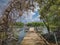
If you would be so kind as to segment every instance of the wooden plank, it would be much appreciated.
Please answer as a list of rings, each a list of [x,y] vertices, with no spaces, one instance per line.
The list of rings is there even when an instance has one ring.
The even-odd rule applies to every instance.
[[[28,32],[21,43],[21,45],[45,45],[47,44],[43,41],[44,40],[39,37],[34,29],[34,27],[33,27],[31,28],[30,28]]]

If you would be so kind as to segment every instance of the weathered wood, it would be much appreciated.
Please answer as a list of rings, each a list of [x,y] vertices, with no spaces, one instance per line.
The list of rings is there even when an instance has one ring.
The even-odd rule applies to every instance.
[[[33,29],[35,28],[30,28],[28,32],[21,43],[21,45],[51,45],[47,42],[49,44],[45,44],[47,43],[42,39],[44,38],[39,37],[35,30]]]

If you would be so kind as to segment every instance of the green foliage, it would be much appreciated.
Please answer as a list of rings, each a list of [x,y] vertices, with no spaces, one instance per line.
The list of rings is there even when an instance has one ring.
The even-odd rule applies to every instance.
[[[60,0],[35,0],[39,3],[40,7],[40,12],[39,10],[41,17],[40,18],[42,19],[44,23],[48,30],[48,27],[50,29],[55,27],[57,30],[58,28],[57,27],[60,27]],[[52,25],[52,26],[51,27],[51,25]]]
[[[41,22],[30,22],[32,23],[27,23],[27,26],[33,26],[34,27],[43,26],[45,25]]]
[[[17,22],[13,25],[17,26],[22,27],[24,26],[24,23],[20,22]]]

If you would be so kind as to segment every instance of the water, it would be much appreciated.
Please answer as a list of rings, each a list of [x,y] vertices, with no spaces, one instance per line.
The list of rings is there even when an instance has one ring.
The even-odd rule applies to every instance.
[[[26,33],[25,28],[22,28],[20,32],[19,33],[17,45],[19,45],[25,36],[27,32]]]
[[[48,31],[46,27],[42,29],[44,30],[42,31],[44,35],[45,34],[49,32]]]
[[[43,34],[49,33],[48,32],[48,31],[46,27],[39,27],[35,30],[39,30],[37,31]]]

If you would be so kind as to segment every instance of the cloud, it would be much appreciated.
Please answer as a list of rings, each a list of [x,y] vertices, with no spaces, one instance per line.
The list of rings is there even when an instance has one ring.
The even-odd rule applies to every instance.
[[[40,21],[40,19],[39,19],[39,13],[38,13],[38,9],[39,9],[38,3],[34,2],[34,5],[35,5],[34,12],[32,10],[28,10],[28,12],[24,11],[23,15],[20,18],[17,19],[17,22],[20,22],[20,21],[24,23],[27,23],[28,22]],[[4,9],[4,7],[6,7],[9,1],[11,1],[9,0],[9,1],[1,0],[0,2],[2,3],[0,3],[0,9],[1,11],[0,12]],[[3,2],[1,2],[1,1],[3,1]],[[3,3],[3,2],[5,2]],[[1,9],[2,9],[2,10]],[[17,15],[18,15],[18,14]]]
[[[40,20],[39,16],[40,16],[38,12],[39,7],[37,3],[35,3],[35,7],[34,12],[32,10],[28,10],[28,12],[24,11],[24,12],[21,18],[20,17],[20,21],[24,23],[33,22],[39,22]]]
[[[21,20],[21,22],[26,23],[31,22],[35,22],[40,21],[39,16],[40,15],[36,14],[38,12],[28,12],[28,16],[27,14],[25,14],[20,18]],[[36,16],[36,17],[33,16],[37,15]]]

